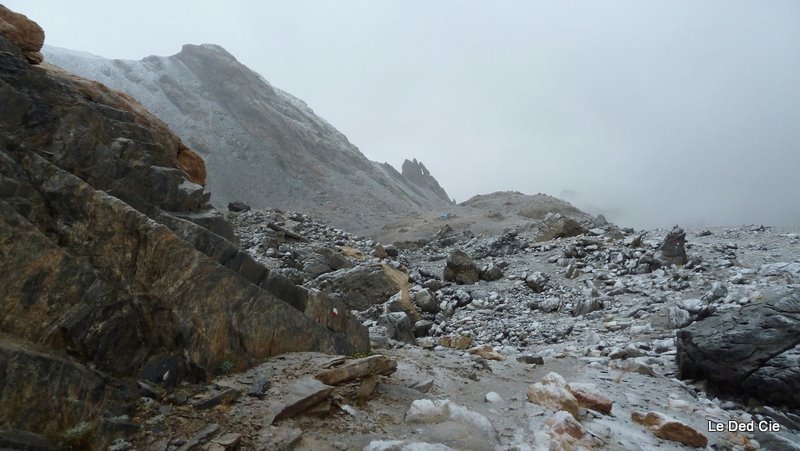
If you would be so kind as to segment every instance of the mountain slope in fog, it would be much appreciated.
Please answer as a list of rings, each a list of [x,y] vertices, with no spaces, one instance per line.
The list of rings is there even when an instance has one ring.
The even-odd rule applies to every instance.
[[[48,62],[132,95],[165,122],[190,146],[203,156],[209,169],[207,188],[213,193],[212,203],[220,207],[232,201],[243,201],[257,208],[270,207],[305,211],[355,232],[368,232],[389,219],[410,213],[441,208],[451,204],[449,197],[421,163],[406,161],[401,173],[389,165],[370,161],[341,133],[317,115],[302,101],[272,86],[261,76],[240,63],[223,48],[215,45],[185,45],[179,53],[168,57],[150,56],[139,61],[111,60],[86,53],[51,47],[43,49]]]

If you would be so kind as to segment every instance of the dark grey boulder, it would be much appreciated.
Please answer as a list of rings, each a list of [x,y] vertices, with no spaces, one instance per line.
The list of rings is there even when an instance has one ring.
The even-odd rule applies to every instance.
[[[413,298],[414,303],[421,309],[426,312],[433,313],[438,313],[438,303],[436,297],[432,291],[426,288],[416,293],[414,293]]]
[[[238,201],[233,201],[235,202],[230,202],[227,207],[229,211],[234,212],[243,212],[250,211],[251,207],[248,205],[242,202]]]
[[[711,391],[755,398],[765,403],[775,405],[800,406],[800,290],[775,300],[742,307],[739,311],[728,311],[693,324],[677,332],[677,359],[681,378],[688,379],[707,379]]]
[[[423,337],[429,334],[430,330],[434,323],[429,320],[419,320],[414,324],[413,328],[413,332],[415,337]]]
[[[415,339],[412,322],[407,314],[403,312],[392,312],[380,316],[377,321],[377,324],[386,328],[388,337],[400,341],[410,343],[414,343]]]
[[[658,260],[666,264],[682,265],[686,264],[688,260],[685,248],[686,240],[686,233],[682,228],[675,226],[667,235],[659,248],[659,252],[657,256]]]
[[[544,291],[549,280],[549,278],[546,274],[539,272],[534,272],[526,277],[525,284],[535,292],[540,293]]]
[[[478,282],[479,278],[479,271],[474,261],[466,253],[459,249],[456,249],[449,254],[446,260],[446,264],[443,275],[444,281],[451,281],[460,284],[472,284]]]
[[[481,268],[479,276],[481,280],[490,281],[495,281],[501,279],[503,276],[503,272],[501,268],[493,263],[491,263]]]

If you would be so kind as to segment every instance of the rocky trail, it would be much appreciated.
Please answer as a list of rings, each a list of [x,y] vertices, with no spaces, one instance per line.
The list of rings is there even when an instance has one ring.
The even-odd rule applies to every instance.
[[[235,437],[238,449],[367,449],[371,450],[508,449],[800,449],[800,418],[793,413],[797,403],[764,403],[756,393],[718,391],[701,373],[690,379],[683,377],[678,355],[690,351],[678,348],[677,332],[703,327],[705,319],[791,297],[800,279],[799,231],[752,225],[685,232],[679,229],[642,232],[619,228],[597,217],[580,223],[552,214],[535,226],[491,236],[453,232],[445,223],[433,239],[383,245],[318,222],[302,214],[263,210],[229,214],[244,249],[258,262],[311,290],[320,290],[350,306],[370,329],[372,355],[346,359],[318,353],[293,353],[271,358],[252,369],[216,378],[211,386],[182,387],[182,406],[160,400],[176,396],[157,393],[146,400],[149,424],[130,445],[152,449],[233,449],[222,443]],[[351,372],[351,366],[363,370],[342,382],[326,378],[325,371]],[[754,431],[729,431],[728,424],[754,425]],[[211,408],[197,408],[211,398]],[[199,439],[211,426],[216,432]],[[566,236],[544,240],[563,231]]]

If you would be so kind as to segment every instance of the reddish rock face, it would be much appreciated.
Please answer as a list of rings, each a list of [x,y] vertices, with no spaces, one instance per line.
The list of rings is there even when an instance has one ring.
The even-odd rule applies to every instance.
[[[205,164],[202,158],[193,151],[181,143],[179,146],[177,157],[177,166],[187,174],[192,182],[200,185],[205,186],[207,174]]]
[[[591,384],[573,384],[569,384],[569,390],[577,400],[580,406],[600,412],[608,415],[611,413],[613,402],[605,396],[597,391]]]
[[[28,61],[33,64],[38,64],[42,62],[43,58],[39,52],[43,46],[45,34],[42,28],[24,15],[10,10],[4,6],[0,4],[0,35],[4,37],[13,44],[17,46]]]

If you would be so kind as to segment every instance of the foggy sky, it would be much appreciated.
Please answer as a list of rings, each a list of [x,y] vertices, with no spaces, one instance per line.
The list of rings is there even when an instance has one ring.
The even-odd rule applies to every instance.
[[[186,43],[217,43],[278,87],[306,101],[319,114],[345,134],[368,158],[399,167],[405,157],[420,159],[458,202],[477,194],[506,189],[563,196],[594,213],[601,212],[622,226],[650,227],[753,224],[800,225],[800,1],[641,1],[585,2],[374,1],[216,2],[137,2],[4,1],[7,7],[30,16],[46,30],[46,44],[91,52],[109,58],[140,59],[146,55],[173,55]]]

